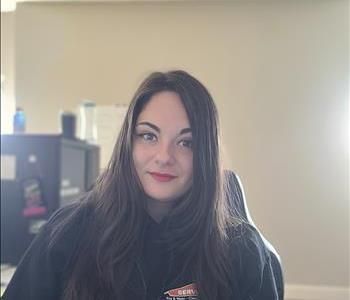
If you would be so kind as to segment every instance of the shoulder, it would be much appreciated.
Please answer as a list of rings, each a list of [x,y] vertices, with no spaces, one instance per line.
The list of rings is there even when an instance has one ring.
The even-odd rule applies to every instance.
[[[40,261],[44,261],[56,272],[61,274],[70,263],[73,256],[79,244],[90,215],[90,208],[82,202],[76,202],[76,203],[66,206],[55,211],[41,229],[24,255],[24,259],[30,260],[34,265],[38,265]]]
[[[64,207],[56,211],[49,219],[45,225],[43,229],[43,235],[49,240],[48,247],[50,251],[65,250],[72,250],[72,247],[77,244],[77,242],[86,228],[86,226],[93,214],[92,206],[84,202],[80,202],[80,201]]]
[[[66,206],[59,209],[52,214],[45,225],[44,229],[49,232],[54,232],[59,229],[63,229],[66,227],[72,228],[73,225],[79,225],[84,221],[91,216],[92,212],[93,212],[92,205],[84,202],[85,201],[78,201]]]
[[[4,299],[8,300],[17,299],[60,299],[64,283],[72,267],[72,258],[80,239],[79,232],[83,225],[89,210],[83,205],[77,203],[60,209],[53,214],[37,235],[22,258],[16,269],[16,271],[9,284],[4,294]]]

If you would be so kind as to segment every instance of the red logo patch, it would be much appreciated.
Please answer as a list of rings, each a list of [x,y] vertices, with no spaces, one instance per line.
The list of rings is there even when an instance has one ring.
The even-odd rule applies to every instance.
[[[197,287],[195,283],[194,283],[178,288],[172,289],[164,293],[165,294],[169,295],[171,297],[179,297],[183,298],[188,297],[194,297],[198,296],[198,294]]]

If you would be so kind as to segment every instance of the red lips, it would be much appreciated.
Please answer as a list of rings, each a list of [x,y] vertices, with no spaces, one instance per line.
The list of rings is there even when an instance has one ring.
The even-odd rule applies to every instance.
[[[178,176],[176,176],[169,174],[165,173],[149,172],[150,175],[156,180],[160,182],[168,182],[176,178]]]

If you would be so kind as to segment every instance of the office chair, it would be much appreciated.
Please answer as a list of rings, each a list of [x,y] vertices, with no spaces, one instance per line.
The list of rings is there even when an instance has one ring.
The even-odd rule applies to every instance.
[[[229,204],[231,204],[233,209],[239,217],[256,228],[270,253],[271,263],[275,278],[276,286],[278,294],[280,300],[284,300],[284,284],[283,273],[281,265],[281,261],[280,257],[275,249],[269,241],[262,235],[257,227],[254,223],[249,212],[246,201],[243,188],[241,183],[237,175],[233,172],[229,170],[225,170],[224,174],[229,195]]]

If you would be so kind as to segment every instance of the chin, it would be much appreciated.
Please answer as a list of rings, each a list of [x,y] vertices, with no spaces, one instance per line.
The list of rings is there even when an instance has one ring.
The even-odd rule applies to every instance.
[[[178,197],[175,195],[167,195],[150,193],[146,193],[147,195],[148,196],[153,199],[159,201],[166,202],[170,202],[176,199]]]
[[[145,191],[146,195],[155,200],[161,201],[168,202],[172,201],[180,197],[183,193],[178,193],[180,192],[169,189],[168,190],[164,189],[158,189],[153,188],[146,190]]]

